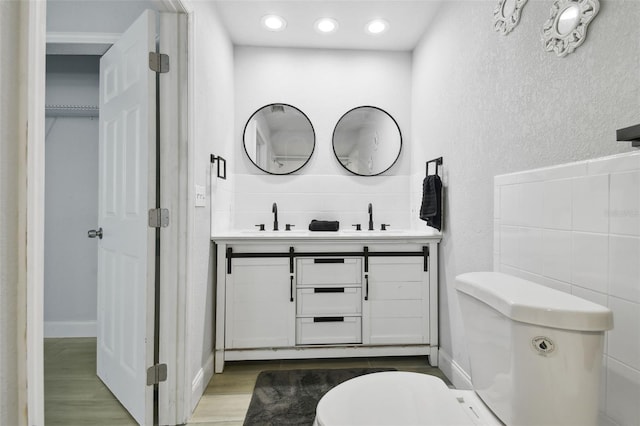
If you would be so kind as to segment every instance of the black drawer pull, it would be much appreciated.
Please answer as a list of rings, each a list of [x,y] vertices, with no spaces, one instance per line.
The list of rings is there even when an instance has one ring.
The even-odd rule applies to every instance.
[[[321,322],[344,322],[344,317],[313,317],[314,323]]]
[[[294,294],[293,285],[293,276],[290,276],[290,302],[294,302],[294,301],[293,292]]]
[[[345,292],[345,288],[343,287],[339,288],[335,288],[329,287],[331,288],[314,288],[314,293],[343,293]]]
[[[331,263],[345,263],[345,259],[343,258],[325,258],[327,259],[320,258],[316,258],[315,260],[314,258],[314,263],[326,264]]]

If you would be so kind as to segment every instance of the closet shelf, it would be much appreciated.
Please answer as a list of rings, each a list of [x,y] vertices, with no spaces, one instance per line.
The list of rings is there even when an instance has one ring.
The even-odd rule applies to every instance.
[[[91,105],[45,105],[45,115],[51,117],[98,117],[99,113],[99,107]]]

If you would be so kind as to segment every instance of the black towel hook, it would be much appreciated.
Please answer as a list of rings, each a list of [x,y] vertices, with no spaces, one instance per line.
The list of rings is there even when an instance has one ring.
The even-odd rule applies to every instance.
[[[443,164],[443,157],[440,157],[436,158],[426,162],[426,174],[428,177],[429,173],[429,164],[431,163],[435,163],[435,175],[438,175],[438,166]]]

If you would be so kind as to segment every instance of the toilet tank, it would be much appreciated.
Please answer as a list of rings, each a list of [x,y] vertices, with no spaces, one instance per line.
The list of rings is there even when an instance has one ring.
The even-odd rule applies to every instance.
[[[566,293],[498,272],[474,272],[456,276],[456,287],[466,333],[471,368],[470,372],[474,390],[503,423],[510,426],[523,425],[597,425],[600,381],[603,355],[604,331],[613,328],[613,313],[607,308]]]

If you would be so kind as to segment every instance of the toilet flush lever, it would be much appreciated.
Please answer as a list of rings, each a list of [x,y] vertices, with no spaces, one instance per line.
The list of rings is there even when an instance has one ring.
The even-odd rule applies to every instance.
[[[99,237],[97,238],[102,239],[103,237],[103,231],[101,227],[97,230],[93,230],[93,229],[88,231],[88,237],[90,238],[94,238]]]

